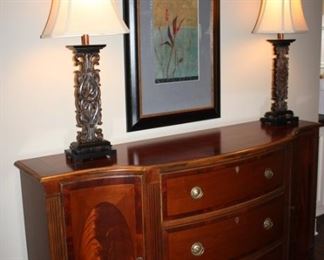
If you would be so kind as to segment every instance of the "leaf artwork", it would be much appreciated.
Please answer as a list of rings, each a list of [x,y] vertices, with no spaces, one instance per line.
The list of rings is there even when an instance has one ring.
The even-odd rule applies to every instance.
[[[154,53],[155,75],[155,83],[162,83],[178,81],[197,80],[199,75],[199,62],[198,39],[198,0],[184,0],[180,1],[170,0],[153,0],[153,24],[152,29]]]

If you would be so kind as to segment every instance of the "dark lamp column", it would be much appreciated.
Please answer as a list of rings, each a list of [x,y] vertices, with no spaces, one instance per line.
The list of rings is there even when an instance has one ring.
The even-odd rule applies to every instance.
[[[260,119],[262,123],[272,125],[279,125],[298,124],[298,117],[294,116],[294,112],[288,109],[287,101],[288,95],[288,65],[289,57],[288,59],[289,47],[290,43],[294,42],[296,40],[289,40],[280,39],[276,40],[268,40],[273,46],[274,51],[273,66],[272,91],[272,103],[270,112],[265,113],[264,117]]]

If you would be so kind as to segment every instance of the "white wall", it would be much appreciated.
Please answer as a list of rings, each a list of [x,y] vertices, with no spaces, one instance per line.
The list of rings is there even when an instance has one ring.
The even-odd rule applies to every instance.
[[[24,231],[20,184],[18,170],[13,166],[14,160],[62,152],[75,137],[73,86],[73,67],[70,51],[63,46],[78,43],[78,39],[60,39],[40,40],[39,36],[46,20],[51,0],[0,0],[0,160],[0,260],[27,259]],[[272,46],[264,40],[275,36],[254,35],[250,33],[256,19],[260,0],[221,0],[221,105],[222,117],[218,119],[131,133],[126,133],[124,76],[123,65],[123,42],[121,36],[107,37],[95,39],[94,43],[107,43],[108,45],[101,53],[101,70],[104,135],[114,144],[134,140],[192,131],[257,119],[270,109]],[[293,35],[297,40],[291,47],[289,95],[289,107],[304,120],[317,120],[320,54],[321,0],[304,0],[304,8],[310,30],[307,34]]]

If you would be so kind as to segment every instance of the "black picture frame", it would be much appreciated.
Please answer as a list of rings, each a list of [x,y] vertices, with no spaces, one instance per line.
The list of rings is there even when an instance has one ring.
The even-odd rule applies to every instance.
[[[140,24],[141,10],[139,10],[141,1],[153,1],[151,0],[124,0],[123,5],[124,15],[124,19],[131,33],[125,35],[124,41],[125,47],[125,67],[126,99],[127,129],[128,132],[152,128],[172,125],[216,118],[220,118],[220,0],[203,0],[210,2],[210,18],[211,38],[210,50],[212,54],[210,58],[211,70],[211,92],[212,106],[205,108],[188,109],[185,111],[177,111],[165,113],[159,113],[147,116],[141,114],[140,108],[142,100],[141,95],[141,86],[140,73],[145,69],[145,65],[140,60],[141,43],[139,33],[141,31]]]

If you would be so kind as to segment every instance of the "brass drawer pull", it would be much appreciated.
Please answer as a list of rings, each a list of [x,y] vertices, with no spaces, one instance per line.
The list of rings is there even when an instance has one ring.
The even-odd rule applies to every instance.
[[[268,169],[265,169],[264,174],[265,178],[269,180],[273,178],[274,174],[274,173],[270,168],[266,168]]]
[[[203,244],[199,242],[195,242],[193,245],[192,243],[191,250],[192,255],[197,256],[201,256],[203,255],[205,250],[203,245],[201,245]]]
[[[202,187],[196,186],[191,189],[191,194],[190,192],[192,199],[196,200],[199,199],[201,199],[202,198],[204,194],[201,188]]]
[[[271,218],[266,218],[263,223],[263,226],[265,230],[269,230],[273,228],[274,224]]]

